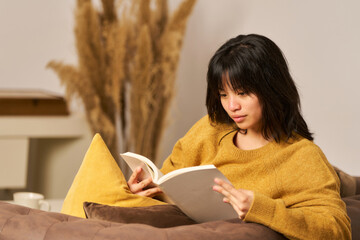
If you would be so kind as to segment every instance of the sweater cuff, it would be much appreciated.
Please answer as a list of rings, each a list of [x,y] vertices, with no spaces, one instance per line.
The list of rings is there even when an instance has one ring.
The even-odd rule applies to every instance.
[[[254,222],[269,226],[273,219],[276,206],[275,200],[269,197],[259,193],[254,193],[254,199],[252,204],[244,219],[244,221],[249,222]]]

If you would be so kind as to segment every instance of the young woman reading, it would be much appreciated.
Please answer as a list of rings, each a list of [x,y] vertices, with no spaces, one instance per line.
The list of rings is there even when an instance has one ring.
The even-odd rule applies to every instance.
[[[208,114],[196,123],[175,145],[172,153],[165,161],[161,170],[165,173],[184,167],[209,164],[213,164],[225,174],[232,184],[227,183],[219,179],[214,179],[214,190],[224,195],[224,204],[230,204],[243,221],[263,224],[291,239],[351,239],[350,221],[347,215],[345,205],[339,194],[339,179],[320,148],[313,143],[313,138],[300,111],[300,98],[282,52],[274,42],[263,36],[253,34],[249,35],[240,35],[228,41],[216,51],[208,66],[206,103]],[[128,182],[131,191],[136,194],[151,197],[162,191],[158,188],[145,188],[151,183],[151,179],[138,180],[141,169],[137,169],[130,178]]]

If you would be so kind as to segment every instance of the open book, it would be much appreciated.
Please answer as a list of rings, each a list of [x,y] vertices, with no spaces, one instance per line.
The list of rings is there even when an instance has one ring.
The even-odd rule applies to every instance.
[[[228,219],[238,217],[231,205],[223,202],[223,196],[219,193],[215,192],[212,188],[215,184],[213,179],[219,178],[229,182],[223,174],[213,165],[204,165],[179,169],[163,175],[160,170],[156,167],[154,163],[144,156],[129,152],[120,155],[133,171],[139,167],[143,169],[140,179],[152,178],[155,185],[159,186],[171,203],[176,204],[184,213],[197,222],[203,222]]]

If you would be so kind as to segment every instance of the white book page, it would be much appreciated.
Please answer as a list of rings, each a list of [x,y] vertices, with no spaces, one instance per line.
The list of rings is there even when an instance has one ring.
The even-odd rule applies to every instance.
[[[155,183],[156,183],[159,178],[163,175],[153,162],[147,158],[141,155],[135,153],[129,152],[127,152],[119,155],[122,157],[122,158],[129,166],[132,171],[135,171],[138,167],[142,167],[143,170],[140,176],[139,180],[143,180],[147,178],[151,177]]]

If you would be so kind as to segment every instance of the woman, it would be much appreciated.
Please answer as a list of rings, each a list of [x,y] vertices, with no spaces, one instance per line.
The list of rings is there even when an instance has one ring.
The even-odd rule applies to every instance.
[[[161,170],[165,173],[181,168],[198,165],[213,164],[228,177],[232,185],[216,178],[214,190],[224,195],[224,202],[230,204],[244,222],[254,222],[265,225],[291,239],[351,239],[350,221],[346,213],[345,205],[341,200],[339,192],[340,184],[336,174],[319,147],[312,142],[313,138],[300,112],[300,101],[297,89],[288,69],[286,61],[281,51],[274,42],[263,36],[252,34],[250,35],[240,35],[226,42],[215,54],[210,61],[207,76],[207,92],[206,103],[208,114],[193,126],[185,136],[177,142],[171,155],[166,159]],[[151,182],[150,178],[139,182],[140,168],[130,178],[128,184],[133,193],[152,197],[161,191],[157,188],[145,189]]]

